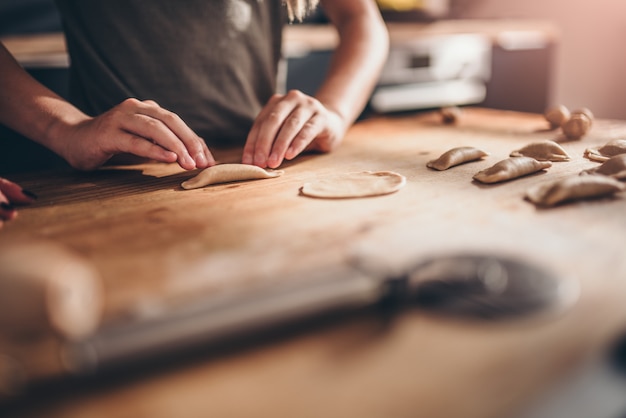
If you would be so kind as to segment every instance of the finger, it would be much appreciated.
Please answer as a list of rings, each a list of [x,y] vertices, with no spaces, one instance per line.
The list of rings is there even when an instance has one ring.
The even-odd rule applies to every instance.
[[[35,194],[27,190],[25,190],[17,184],[9,180],[0,177],[0,196],[4,195],[5,199],[9,202],[16,204],[27,204],[33,202],[37,197]]]
[[[311,108],[298,107],[288,116],[280,129],[272,147],[266,164],[271,168],[277,168],[282,162],[285,157],[285,154],[288,148],[301,131],[305,124],[314,116],[314,112]],[[310,138],[309,142],[313,139],[314,138]]]
[[[198,136],[178,115],[161,107],[155,102],[151,100],[147,100],[142,103],[146,106],[143,109],[144,114],[159,120],[182,142],[187,152],[194,161],[198,168],[204,168],[215,163],[213,157],[209,151],[203,139]]]
[[[205,141],[201,138],[202,143],[201,141],[202,150],[206,164],[199,164],[198,160],[196,160],[196,166],[199,168],[206,168],[210,166],[212,166],[216,164],[216,162]]]
[[[243,151],[242,160],[242,164],[254,164],[254,156],[256,145],[259,135],[260,128],[263,122],[274,108],[275,106],[284,96],[279,94],[274,94],[268,101],[258,114],[248,135],[246,141]]]
[[[195,134],[177,115],[162,108],[155,102],[151,100],[141,101],[129,97],[116,108],[125,116],[121,118],[122,128],[133,134],[146,138],[177,154],[179,164],[186,169],[190,169],[207,166],[212,159],[208,150],[202,145],[204,141]]]
[[[279,131],[282,127],[285,121],[290,117],[296,106],[292,101],[282,100],[274,106],[274,108],[260,123],[254,150],[254,164],[261,167],[266,167],[268,158],[274,142]]]
[[[291,160],[304,151],[307,146],[319,135],[323,132],[323,128],[322,117],[318,114],[316,114],[307,121],[292,142],[285,153],[285,157],[287,160]]]
[[[144,138],[130,133],[128,133],[124,136],[119,137],[119,141],[123,143],[119,145],[120,151],[161,162],[171,163],[177,161],[179,157],[175,152],[166,149],[159,145],[149,141]]]
[[[157,119],[147,115],[136,113],[131,115],[122,122],[122,128],[131,135],[132,138],[141,137],[146,144],[144,144],[135,140],[128,142],[129,137],[117,137],[114,142],[115,148],[111,153],[124,152],[130,152],[137,155],[147,156],[143,154],[135,154],[141,150],[147,150],[152,142],[161,147],[176,154],[179,165],[188,170],[196,168],[195,160],[191,157],[188,151],[184,145],[180,140],[164,123]]]

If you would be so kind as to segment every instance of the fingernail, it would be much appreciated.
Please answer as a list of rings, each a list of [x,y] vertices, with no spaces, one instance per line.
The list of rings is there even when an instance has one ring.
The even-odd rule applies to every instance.
[[[254,159],[254,164],[260,167],[264,167],[267,165],[267,161],[264,157],[263,155],[256,155]]]
[[[10,211],[14,210],[13,204],[12,206],[11,204],[4,202],[0,202],[0,208],[6,211]]]
[[[268,166],[272,167],[270,168],[276,168],[280,163],[279,158],[277,155],[271,154],[267,162]]]
[[[183,158],[184,163],[192,168],[196,168],[196,163],[193,158],[190,157],[192,156],[185,155]]]
[[[196,155],[196,159],[195,160],[196,166],[202,167],[206,167],[208,162],[205,156],[204,157],[204,153],[201,152]]]
[[[36,194],[28,190],[24,189],[21,190],[22,194],[32,199],[36,200],[38,197]]]

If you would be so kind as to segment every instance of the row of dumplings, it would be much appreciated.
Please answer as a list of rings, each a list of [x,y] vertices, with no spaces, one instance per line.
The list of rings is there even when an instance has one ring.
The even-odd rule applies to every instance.
[[[619,180],[626,180],[626,139],[616,139],[597,149],[586,149],[584,156],[593,161],[602,162],[599,166],[592,169],[581,171],[581,175],[541,184],[528,190],[525,197],[538,206],[554,206],[562,202],[606,196],[626,190],[626,186]],[[546,140],[541,142],[532,143],[518,150],[512,151],[509,157],[484,170],[478,172],[472,177],[476,181],[487,184],[503,182],[531,174],[551,167],[553,162],[569,161],[571,158],[559,144],[553,141]],[[490,154],[474,147],[457,147],[447,151],[438,158],[427,163],[427,167],[435,170],[442,171],[464,163],[480,160]]]

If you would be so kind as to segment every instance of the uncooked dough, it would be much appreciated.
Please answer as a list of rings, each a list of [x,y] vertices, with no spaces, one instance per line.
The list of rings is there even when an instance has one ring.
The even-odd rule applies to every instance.
[[[614,156],[626,153],[626,139],[618,139],[610,141],[601,147],[596,149],[586,149],[584,155],[584,156],[593,161],[603,162]]]
[[[220,164],[205,169],[197,175],[181,184],[182,188],[186,190],[200,188],[208,185],[240,181],[273,178],[281,175],[285,172],[281,170],[275,170],[269,171],[259,167],[245,164]]]
[[[618,180],[626,180],[626,154],[619,154],[609,159],[603,163],[599,166],[594,168],[582,171],[581,174],[598,174],[607,176],[612,177]]]
[[[530,201],[540,206],[554,206],[562,202],[593,198],[612,195],[625,189],[624,185],[613,178],[601,175],[588,175],[586,176],[578,176],[565,178],[557,181],[538,185],[528,190],[526,196]]]
[[[533,158],[521,156],[523,157],[513,157],[503,160],[488,168],[477,173],[473,176],[474,180],[484,183],[495,183],[510,180],[552,167],[552,163],[547,161],[538,161]]]
[[[406,178],[402,175],[394,172],[386,171],[373,172],[371,171],[355,172],[336,175],[310,182],[305,183],[301,189],[301,193],[306,196],[331,199],[364,197],[384,195],[396,192],[406,184]]]
[[[476,148],[475,147],[464,147],[453,148],[445,152],[438,158],[427,163],[427,167],[437,170],[442,171],[457,165],[472,161],[475,161],[483,158],[489,155],[488,153]]]
[[[548,140],[540,142],[532,143],[525,146],[518,150],[511,152],[510,157],[517,157],[524,156],[533,158],[539,161],[549,161],[558,162],[570,160],[570,157],[564,149],[557,143],[553,141]]]

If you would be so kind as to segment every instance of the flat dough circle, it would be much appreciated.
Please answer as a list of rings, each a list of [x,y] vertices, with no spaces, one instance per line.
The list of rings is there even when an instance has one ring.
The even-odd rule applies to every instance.
[[[367,171],[363,172],[358,172],[346,173],[328,177],[311,182],[305,183],[301,189],[302,194],[307,196],[320,198],[333,199],[364,197],[385,195],[396,192],[406,184],[406,178],[398,173],[387,171],[371,172],[373,171]]]

